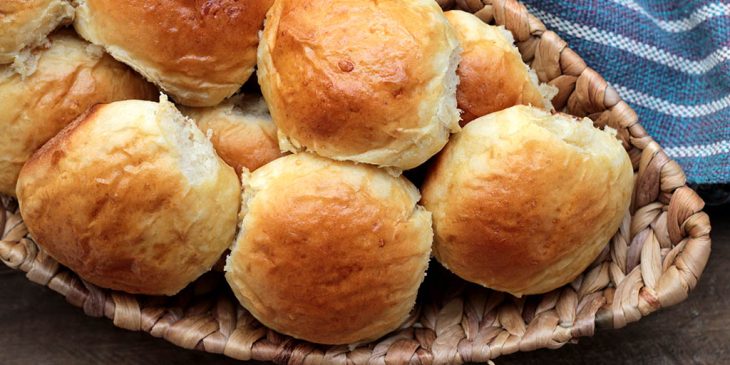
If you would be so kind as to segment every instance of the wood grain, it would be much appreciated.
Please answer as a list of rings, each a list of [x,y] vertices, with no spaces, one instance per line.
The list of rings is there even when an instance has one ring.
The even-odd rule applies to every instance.
[[[707,208],[712,221],[713,252],[705,272],[698,286],[687,301],[649,316],[621,330],[599,330],[594,337],[581,339],[577,345],[567,345],[557,350],[543,350],[500,357],[495,362],[500,365],[517,364],[712,364],[730,364],[730,205]],[[242,362],[215,355],[181,349],[143,333],[126,331],[116,328],[106,319],[89,318],[80,310],[65,302],[63,298],[50,290],[30,282],[20,273],[0,265],[0,365],[29,364],[242,364]]]

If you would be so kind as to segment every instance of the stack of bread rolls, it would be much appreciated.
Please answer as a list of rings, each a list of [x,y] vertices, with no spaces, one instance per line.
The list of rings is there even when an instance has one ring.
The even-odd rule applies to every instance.
[[[612,130],[554,111],[550,101],[556,89],[539,83],[533,71],[524,63],[508,32],[461,11],[443,12],[434,0],[394,1],[259,0],[190,2],[179,0],[146,1],[79,0],[31,1],[7,0],[0,7],[9,19],[0,31],[0,142],[0,193],[17,197],[26,226],[42,250],[92,284],[136,294],[175,295],[225,257],[225,278],[242,306],[266,326],[293,337],[324,344],[352,344],[376,339],[398,328],[409,318],[431,257],[465,280],[518,296],[545,293],[572,281],[596,259],[620,224],[631,199],[633,172],[630,159]],[[426,172],[421,186],[414,185],[402,172],[423,165]],[[259,84],[262,96],[238,91],[251,78]]]

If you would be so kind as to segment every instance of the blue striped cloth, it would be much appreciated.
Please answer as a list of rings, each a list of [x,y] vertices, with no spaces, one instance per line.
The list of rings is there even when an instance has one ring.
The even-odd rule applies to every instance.
[[[690,182],[701,184],[730,183],[730,0],[576,0],[572,1],[522,0],[530,12],[542,20],[548,28],[559,34],[589,65],[602,75],[637,112],[644,127],[684,169]]]

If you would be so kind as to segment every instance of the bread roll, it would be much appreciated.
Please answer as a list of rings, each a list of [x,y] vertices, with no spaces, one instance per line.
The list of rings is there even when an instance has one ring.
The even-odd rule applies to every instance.
[[[0,5],[0,64],[9,64],[22,57],[21,53],[41,44],[52,31],[62,24],[68,24],[72,22],[74,15],[74,9],[68,0],[1,0]]]
[[[77,38],[72,31],[61,31],[50,36],[47,47],[34,50],[33,60],[23,74],[16,72],[15,68],[8,65],[0,66],[0,141],[0,194],[15,195],[15,187],[18,174],[22,166],[32,153],[92,105],[126,99],[150,99],[156,96],[157,90],[129,68],[105,54],[101,48],[93,46]]]
[[[276,127],[273,123],[264,100],[260,97],[239,95],[234,97],[215,107],[199,108],[181,108],[182,112],[194,120],[202,131],[209,136],[219,156],[228,164],[234,167],[239,177],[244,168],[252,171],[282,155],[278,145],[276,134]]]
[[[337,160],[347,160],[406,169],[418,166],[439,151],[446,143],[450,133],[459,130],[455,96],[457,80],[455,71],[458,61],[458,42],[436,2],[431,0],[401,1],[368,1],[282,0],[275,3],[268,15],[259,50],[259,82],[275,123],[279,129],[279,140],[282,150],[294,151],[307,150]]]
[[[190,120],[185,118],[163,97],[160,103],[130,100],[96,106],[61,132],[35,153],[21,171],[17,189],[21,213],[31,234],[48,254],[86,280],[98,286],[136,294],[167,295],[175,294],[213,266],[225,250],[232,244],[237,224],[237,215],[240,204],[240,186],[234,170],[217,157],[210,142]]]
[[[334,161],[305,152],[280,158],[244,176],[243,219],[240,232],[226,266],[226,278],[242,305],[268,327],[297,338],[324,344],[347,344],[377,338],[395,329],[404,322],[414,304],[418,288],[423,279],[430,253],[432,234],[430,214],[417,204],[419,191],[403,177],[396,178],[375,167]]]
[[[141,0],[77,0],[78,4],[74,25],[81,36],[95,44],[102,45],[115,58],[131,66],[172,96],[179,103],[191,106],[214,106],[235,92],[250,76],[256,63],[256,50],[258,42],[258,32],[262,28],[265,15],[273,0],[228,0],[206,1],[163,0],[152,2]]]
[[[552,106],[550,100],[558,90],[546,84],[539,85],[536,75],[523,61],[518,49],[514,45],[514,40],[511,33],[502,26],[488,25],[472,14],[457,9],[444,13],[454,29],[463,49],[459,66],[457,70],[460,80],[457,90],[458,107],[461,111],[462,126],[475,118],[519,104],[536,106],[550,110]]]
[[[633,172],[629,157],[615,136],[615,131],[595,129],[588,118],[578,121],[564,115],[552,115],[539,109],[525,106],[516,106],[472,121],[445,148],[427,177],[423,187],[423,204],[433,215],[435,235],[434,255],[445,267],[466,280],[517,296],[544,293],[568,283],[587,268],[599,254],[617,230],[629,206],[633,184]]]

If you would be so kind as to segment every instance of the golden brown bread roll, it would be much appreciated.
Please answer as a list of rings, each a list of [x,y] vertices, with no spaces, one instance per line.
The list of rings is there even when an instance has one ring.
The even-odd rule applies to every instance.
[[[419,192],[405,177],[394,177],[382,170],[372,166],[333,161],[308,153],[284,156],[266,165],[249,175],[245,174],[241,230],[226,264],[226,278],[240,302],[260,321],[270,328],[295,337],[324,344],[344,344],[377,338],[397,328],[407,317],[414,304],[418,288],[423,279],[429,257],[432,239],[431,216],[417,204]]]
[[[264,100],[260,97],[237,95],[217,106],[204,108],[181,108],[182,112],[194,120],[203,133],[209,136],[219,156],[228,164],[234,167],[239,177],[244,168],[252,171],[282,155],[277,142],[276,127],[273,123]]]
[[[256,50],[258,42],[258,33],[262,26],[265,15],[273,0],[235,0],[201,1],[166,0],[151,2],[144,0],[77,0],[78,4],[74,26],[81,36],[95,44],[102,45],[115,58],[131,66],[172,96],[179,103],[191,106],[214,106],[235,92],[250,76],[256,63]]]
[[[15,67],[8,65],[0,66],[0,136],[0,194],[15,195],[15,186],[18,174],[23,164],[39,147],[94,104],[126,99],[149,99],[157,96],[157,90],[129,68],[105,54],[102,49],[79,39],[72,31],[63,31],[50,35],[47,48],[34,49],[33,61],[29,62],[25,75],[15,72]]]
[[[276,2],[268,14],[259,49],[258,76],[262,91],[279,131],[279,140],[282,150],[295,151],[308,150],[329,158],[407,169],[420,165],[444,147],[450,133],[459,130],[455,96],[457,80],[455,71],[458,61],[458,42],[437,3],[431,0],[401,1],[368,1],[282,0]]]
[[[516,106],[472,121],[449,144],[439,156],[423,186],[423,204],[433,215],[435,236],[434,255],[445,267],[465,279],[487,287],[517,295],[544,293],[570,282],[596,258],[618,228],[629,206],[633,184],[633,172],[629,157],[612,131],[595,129],[587,118],[580,122],[564,115],[552,115],[539,109],[525,106]]]
[[[502,26],[488,25],[474,15],[460,10],[453,10],[445,13],[447,19],[454,29],[463,49],[459,66],[457,70],[460,80],[457,90],[458,107],[461,111],[462,126],[475,118],[513,106],[520,104],[552,109],[550,100],[558,90],[546,84],[539,85],[535,73],[524,63],[518,50],[514,45],[513,35]]]
[[[74,9],[68,0],[1,0],[0,5],[0,64],[13,63],[18,57],[22,58],[21,52],[41,44],[52,31],[62,24],[68,24],[72,22],[74,15]]]
[[[234,170],[217,157],[210,142],[190,120],[185,118],[163,97],[160,103],[131,100],[96,106],[44,145],[21,170],[17,189],[21,213],[32,236],[48,254],[86,280],[98,286],[140,294],[173,295],[212,267],[233,241],[240,202],[240,186]]]

